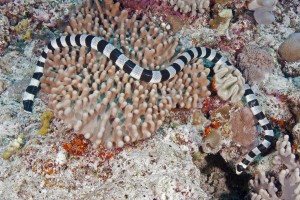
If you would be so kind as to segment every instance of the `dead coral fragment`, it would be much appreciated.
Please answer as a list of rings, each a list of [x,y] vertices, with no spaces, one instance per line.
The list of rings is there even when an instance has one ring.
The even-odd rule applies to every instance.
[[[207,120],[204,115],[200,110],[196,110],[193,112],[192,119],[192,124],[197,126],[198,125],[203,126],[207,121]]]
[[[24,135],[22,134],[20,135],[16,138],[17,139],[12,140],[5,151],[3,152],[2,157],[4,160],[8,160],[11,156],[24,146],[24,139],[23,141]]]
[[[210,153],[214,154],[218,152],[220,149],[221,148],[222,136],[219,130],[218,129],[210,128],[209,131],[210,131],[207,135],[207,136],[203,138],[203,141],[202,148],[205,153]]]
[[[54,115],[53,111],[46,111],[42,114],[41,119],[42,128],[38,131],[38,134],[44,136],[48,133],[48,129],[50,128],[50,124],[54,116]]]
[[[179,17],[176,15],[167,15],[166,18],[167,22],[171,25],[171,30],[175,33],[181,30],[184,25],[184,21]]]
[[[0,94],[6,89],[8,84],[6,80],[0,80]]]
[[[217,29],[219,34],[224,34],[227,29],[228,29],[230,22],[233,17],[233,14],[231,9],[223,9],[221,5],[219,4],[215,4],[213,10],[214,11],[213,18],[209,22],[211,28],[213,29]]]

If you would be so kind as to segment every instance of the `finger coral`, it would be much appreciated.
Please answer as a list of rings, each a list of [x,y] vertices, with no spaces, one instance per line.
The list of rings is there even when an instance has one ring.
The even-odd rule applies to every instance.
[[[196,108],[199,98],[211,95],[206,86],[210,83],[207,78],[210,69],[205,69],[201,60],[193,61],[170,81],[156,84],[149,84],[135,80],[123,71],[119,71],[113,62],[96,51],[83,47],[71,49],[67,47],[61,51],[49,52],[44,69],[44,75],[41,79],[41,88],[50,94],[50,100],[49,107],[53,109],[59,118],[63,119],[65,123],[73,127],[76,132],[82,133],[96,145],[103,144],[108,148],[121,147],[126,143],[130,143],[147,138],[159,128],[169,111],[177,106],[181,108]],[[100,4],[96,0],[94,5],[88,1],[85,7],[80,10],[75,17],[71,18],[70,25],[66,29],[67,33],[100,35],[107,40],[111,39],[115,46],[119,47],[126,56],[138,63],[144,68],[152,70],[157,69],[164,69],[177,57],[175,51],[178,41],[169,36],[167,32],[162,32],[146,19],[136,20],[136,15],[129,19],[127,11],[119,11],[120,3],[113,4],[111,0]],[[96,11],[93,6],[97,7]]]
[[[180,12],[185,13],[190,13],[194,16],[198,14],[202,14],[209,9],[209,7],[210,1],[208,0],[163,0],[169,2],[175,11],[179,10]]]
[[[238,58],[239,66],[242,71],[244,75],[244,76],[249,83],[258,83],[265,79],[266,75],[270,74],[273,70],[274,68],[274,64],[272,56],[265,50],[255,45],[248,45],[243,48],[242,51],[238,56]]]
[[[278,172],[272,172],[277,174],[275,177],[269,176],[267,172],[262,171],[257,175],[256,175],[254,180],[250,180],[250,185],[252,188],[251,199],[264,199],[268,200],[293,199],[300,199],[300,176],[299,171],[300,163],[295,161],[295,156],[292,152],[291,142],[290,144],[288,135],[285,135],[282,141],[277,141],[276,148],[276,155],[274,161],[276,168],[284,166],[284,168]],[[277,180],[278,181],[280,185],[277,184]]]
[[[177,54],[183,50],[179,48],[169,48],[168,43],[162,40],[172,41],[172,37],[168,36],[167,32],[163,33],[145,18],[137,20],[135,15],[127,19],[128,12],[119,10],[120,3],[114,3],[110,0],[101,3],[94,1],[98,11],[94,12],[90,1],[79,11],[85,15],[77,14],[76,19],[72,18],[66,32],[71,34],[52,40],[44,49],[40,57],[29,85],[26,89],[23,99],[23,104],[25,112],[32,112],[34,96],[38,93],[41,82],[47,92],[52,94],[50,106],[58,113],[57,115],[78,132],[84,133],[85,138],[91,139],[95,146],[102,144],[109,148],[116,147],[121,147],[126,143],[130,143],[150,137],[153,132],[158,129],[171,109],[176,107],[188,109],[197,107],[198,99],[211,93],[207,90],[209,69],[204,70],[197,58],[205,58],[217,66],[216,72],[222,64],[228,67],[220,77],[225,79],[232,74],[238,75],[237,71],[227,59],[213,49],[202,47],[191,48],[181,54]],[[254,93],[249,85],[244,84],[245,98],[253,114],[266,134],[262,143],[249,152],[247,156],[236,165],[236,173],[241,174],[253,160],[257,156],[269,149],[274,139],[274,133],[270,124],[261,109]],[[175,51],[175,55],[168,53],[164,59],[159,56],[148,65],[147,60],[153,58],[155,53],[166,47],[165,51]],[[147,33],[153,34],[142,41],[137,38],[144,38]],[[233,82],[225,83],[226,89],[230,88]],[[141,25],[151,27],[137,31]],[[88,33],[96,34],[97,30],[100,36],[94,36]],[[93,18],[100,11],[99,17]],[[117,67],[123,71],[116,71]],[[93,26],[94,20],[98,22]],[[105,9],[105,15],[101,14]],[[140,51],[129,51],[133,49]],[[135,23],[131,23],[132,18]],[[152,52],[150,48],[155,48]],[[135,29],[131,30],[132,25]],[[97,59],[93,56],[97,55]]]

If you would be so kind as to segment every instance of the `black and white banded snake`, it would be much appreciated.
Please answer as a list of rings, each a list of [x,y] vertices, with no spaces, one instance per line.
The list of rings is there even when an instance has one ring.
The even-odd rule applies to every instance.
[[[32,112],[34,99],[39,90],[40,79],[43,75],[43,69],[47,56],[48,51],[70,46],[74,47],[79,46],[85,46],[100,52],[110,59],[121,69],[132,77],[138,80],[150,83],[158,83],[171,79],[179,72],[183,69],[186,64],[190,62],[194,58],[204,58],[210,61],[216,65],[222,64],[228,66],[233,66],[225,57],[215,51],[215,50],[204,47],[195,47],[186,51],[173,62],[170,66],[163,70],[157,71],[153,71],[143,68],[136,64],[128,58],[120,51],[111,44],[104,40],[103,38],[90,35],[79,34],[77,35],[72,35],[62,36],[51,41],[44,49],[37,63],[37,66],[30,83],[24,94],[23,101],[24,110],[28,112]],[[265,134],[263,142],[253,149],[243,158],[241,162],[236,165],[236,173],[241,174],[254,159],[257,156],[269,149],[272,143],[275,139],[273,130],[268,120],[261,109],[254,93],[249,85],[245,84],[245,91],[244,96],[252,112],[259,124],[263,129]]]

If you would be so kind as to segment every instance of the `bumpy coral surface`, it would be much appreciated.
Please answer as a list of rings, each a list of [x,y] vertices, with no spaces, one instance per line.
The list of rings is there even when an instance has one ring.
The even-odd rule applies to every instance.
[[[245,81],[240,72],[235,68],[222,65],[216,65],[214,68],[215,75],[214,78],[214,86],[217,91],[219,97],[225,101],[229,100],[234,103],[241,100],[241,99],[244,94],[244,87]]]
[[[249,3],[248,7],[250,10],[254,10],[254,16],[256,21],[260,24],[269,24],[275,21],[275,17],[272,11],[275,7],[278,1],[279,0],[253,0]]]
[[[231,113],[230,118],[230,123],[231,129],[233,133],[233,141],[241,145],[250,149],[254,147],[255,146],[257,142],[256,141],[258,134],[256,128],[256,122],[250,109],[246,107],[243,107],[236,111]]]
[[[181,12],[186,13],[190,13],[193,15],[202,14],[208,10],[209,8],[209,0],[163,0],[169,2],[175,11],[179,10]]]
[[[250,46],[245,46],[242,51],[238,56],[239,66],[243,73],[243,74],[248,82],[253,83],[258,83],[264,80],[267,75],[271,73],[274,67],[274,64],[272,56],[265,50],[255,45],[248,45]]]

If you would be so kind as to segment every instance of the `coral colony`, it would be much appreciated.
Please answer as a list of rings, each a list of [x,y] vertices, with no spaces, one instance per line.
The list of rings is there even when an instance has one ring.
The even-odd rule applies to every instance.
[[[36,1],[0,1],[0,55],[0,101],[3,106],[0,110],[3,121],[0,125],[2,142],[0,148],[3,157],[0,178],[0,188],[13,187],[15,192],[8,194],[3,188],[0,192],[4,199],[41,198],[71,198],[90,199],[94,198],[115,199],[238,199],[250,197],[254,199],[300,199],[299,148],[300,130],[300,5],[298,1],[284,2],[264,0],[241,1],[231,0],[153,0],[115,1],[111,0],[63,1]],[[21,185],[12,183],[25,181],[42,192],[27,190]],[[12,175],[18,167],[26,173],[16,180]],[[227,169],[222,166],[216,167],[222,162],[226,162]],[[215,156],[213,161],[209,161],[211,155]],[[37,66],[32,70],[33,62]],[[22,112],[17,111],[22,106]],[[237,177],[231,180],[229,176]]]

